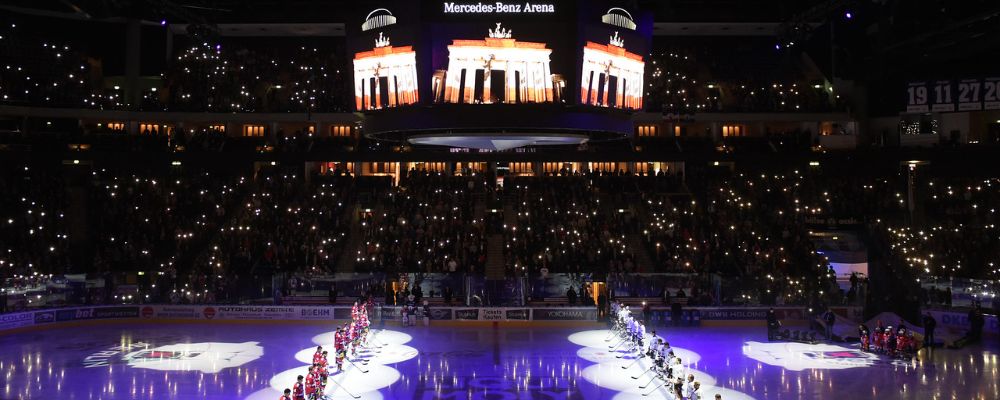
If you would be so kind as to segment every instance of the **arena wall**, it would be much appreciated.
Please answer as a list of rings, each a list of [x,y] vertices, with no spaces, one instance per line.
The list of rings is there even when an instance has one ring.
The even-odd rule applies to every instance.
[[[344,320],[350,317],[350,307],[323,306],[240,305],[117,305],[62,308],[0,314],[0,334],[28,329],[96,324],[112,321],[159,322],[190,323],[194,322],[249,323],[284,322],[321,323]],[[431,307],[429,319],[435,323],[453,323],[459,325],[476,323],[539,324],[597,323],[599,315],[595,307],[512,307],[488,308],[466,307]],[[763,325],[767,307],[691,307],[685,309],[676,323],[687,326],[728,324],[743,325]],[[809,316],[807,310],[800,307],[775,307],[779,318],[793,325],[805,323]],[[377,307],[371,322],[395,324],[401,322],[401,307]],[[675,323],[668,309],[652,309],[646,317],[653,326]],[[835,312],[850,318],[860,311],[850,308],[836,308]],[[637,315],[642,318],[641,310],[636,310]]]

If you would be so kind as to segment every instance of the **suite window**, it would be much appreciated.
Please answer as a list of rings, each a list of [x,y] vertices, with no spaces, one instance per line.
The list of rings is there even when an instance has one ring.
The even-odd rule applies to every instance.
[[[330,128],[330,137],[347,137],[351,136],[351,126],[347,125],[331,125]]]
[[[265,133],[265,127],[262,125],[244,125],[243,136],[246,137],[263,137]]]

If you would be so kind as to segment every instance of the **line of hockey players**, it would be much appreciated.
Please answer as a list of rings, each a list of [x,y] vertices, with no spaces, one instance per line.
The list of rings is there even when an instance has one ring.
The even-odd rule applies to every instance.
[[[610,316],[611,334],[604,341],[612,343],[608,349],[617,353],[616,358],[635,357],[635,361],[621,366],[622,369],[630,369],[637,365],[641,366],[640,361],[647,358],[651,363],[641,374],[630,376],[633,380],[646,382],[638,387],[642,389],[656,385],[642,396],[646,396],[664,388],[670,397],[676,400],[704,400],[700,382],[694,380],[694,374],[688,374],[681,358],[675,355],[668,342],[657,336],[655,331],[647,331],[643,322],[633,317],[628,305],[618,302],[612,302]]]
[[[345,323],[334,332],[334,343],[336,370],[331,373],[328,358],[328,352],[318,345],[314,354],[306,376],[299,376],[291,389],[285,389],[279,400],[318,400],[327,398],[325,392],[327,383],[332,382],[341,390],[356,398],[360,397],[350,392],[334,380],[327,380],[330,376],[344,371],[344,361],[365,373],[369,372],[362,367],[368,364],[367,351],[372,350],[379,352],[378,348],[385,345],[378,342],[371,330],[368,315],[371,299],[366,302],[355,302],[351,311],[351,321]],[[369,347],[370,342],[373,347]]]
[[[908,330],[904,325],[894,330],[892,326],[885,327],[881,321],[878,321],[876,326],[873,331],[869,331],[869,328],[863,324],[859,325],[859,336],[861,340],[861,350],[883,354],[893,357],[908,358],[912,358],[919,348],[920,343],[914,337],[913,332]]]

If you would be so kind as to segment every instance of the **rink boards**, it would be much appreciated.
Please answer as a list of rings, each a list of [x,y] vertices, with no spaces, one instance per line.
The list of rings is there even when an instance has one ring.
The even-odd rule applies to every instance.
[[[350,318],[350,307],[323,306],[240,305],[120,305],[45,309],[0,315],[0,332],[46,327],[52,325],[83,324],[111,320],[126,320],[156,322],[247,322],[290,321],[323,323],[334,320],[346,320]],[[476,322],[499,323],[518,325],[566,325],[597,322],[599,316],[598,311],[592,307],[431,307],[427,321],[467,324]],[[687,326],[728,324],[733,325],[759,325],[763,323],[768,307],[689,307],[675,320],[668,310],[654,309],[644,316],[638,310],[635,315],[655,325],[677,324]],[[401,306],[378,306],[369,318],[375,323],[384,321],[393,325],[402,321]],[[793,323],[806,321],[808,314],[802,307],[775,307],[779,319]],[[859,311],[847,307],[834,309],[838,313],[851,318]]]

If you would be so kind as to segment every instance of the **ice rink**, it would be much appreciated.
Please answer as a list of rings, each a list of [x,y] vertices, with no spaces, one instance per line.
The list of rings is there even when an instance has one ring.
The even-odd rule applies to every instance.
[[[284,388],[292,386],[296,375],[302,374],[316,346],[332,347],[332,325],[256,324],[110,324],[39,330],[0,336],[0,376],[5,377],[0,398],[47,399],[277,399]],[[373,347],[343,373],[332,376],[325,393],[331,398],[402,399],[651,399],[670,398],[651,373],[645,373],[648,362],[617,351],[602,325],[590,327],[468,327],[442,326],[402,328],[394,325],[374,332]],[[700,328],[674,328],[657,333],[671,343],[710,399],[717,392],[725,399],[848,399],[852,398],[959,399],[1000,399],[997,350],[994,344],[972,346],[961,350],[936,349],[911,361],[893,360],[857,351],[855,346],[841,343],[812,345],[767,341],[762,328]]]

